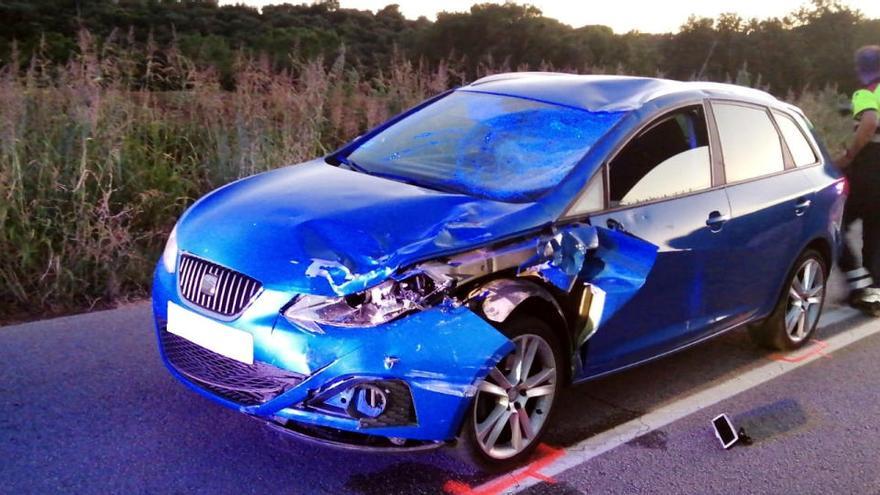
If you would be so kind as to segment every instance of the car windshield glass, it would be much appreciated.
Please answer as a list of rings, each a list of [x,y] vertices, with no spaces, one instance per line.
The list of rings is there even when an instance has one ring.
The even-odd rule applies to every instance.
[[[594,112],[521,98],[460,90],[423,108],[385,129],[358,147],[346,160],[365,172],[418,184],[429,188],[472,195],[500,201],[519,202],[533,201],[560,182],[586,153],[622,116],[623,112]]]

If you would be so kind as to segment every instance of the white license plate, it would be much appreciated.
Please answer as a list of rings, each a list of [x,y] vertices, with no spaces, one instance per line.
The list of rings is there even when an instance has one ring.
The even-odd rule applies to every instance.
[[[249,364],[253,364],[253,335],[231,327],[195,313],[169,301],[167,307],[167,331],[224,356]]]

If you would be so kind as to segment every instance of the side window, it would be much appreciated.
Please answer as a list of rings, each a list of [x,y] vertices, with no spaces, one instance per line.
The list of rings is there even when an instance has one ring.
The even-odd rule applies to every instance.
[[[761,108],[714,102],[712,106],[718,129],[726,178],[729,183],[763,176],[784,170],[785,166],[780,138],[766,110]]]
[[[797,123],[792,118],[787,115],[773,111],[774,115],[779,128],[788,147],[796,166],[800,167],[817,163],[818,160],[812,147],[805,136],[803,131]]]
[[[614,207],[673,197],[711,187],[711,165],[708,134],[702,106],[693,106],[663,117],[629,142],[609,165],[610,206]]]

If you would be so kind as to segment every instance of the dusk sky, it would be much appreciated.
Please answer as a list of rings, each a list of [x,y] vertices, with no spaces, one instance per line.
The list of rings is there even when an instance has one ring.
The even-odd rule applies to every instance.
[[[700,16],[714,17],[723,12],[734,12],[745,18],[782,17],[805,3],[801,0],[741,0],[734,2],[679,0],[668,0],[661,2],[647,2],[643,0],[630,0],[598,1],[533,0],[527,2],[540,8],[545,14],[575,27],[591,24],[601,24],[609,26],[619,33],[635,30],[654,33],[677,31],[680,25],[692,14]],[[440,2],[405,0],[340,0],[341,7],[374,10],[379,9],[391,3],[397,3],[405,16],[414,19],[423,15],[433,20],[438,11],[467,11],[473,3],[483,3],[489,0],[447,0]],[[880,17],[880,2],[863,0],[846,2],[849,6],[859,9],[868,17]],[[270,4],[286,3],[281,0],[221,0],[221,4],[243,3],[258,7]],[[289,3],[306,3],[298,0]]]

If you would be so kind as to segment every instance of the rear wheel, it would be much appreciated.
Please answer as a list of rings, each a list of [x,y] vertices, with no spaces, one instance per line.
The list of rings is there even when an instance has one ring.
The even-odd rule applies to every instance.
[[[777,350],[790,350],[802,347],[814,333],[821,315],[825,299],[828,269],[824,258],[815,250],[807,250],[796,263],[794,271],[790,275],[784,291],[773,313],[762,323],[750,327],[750,335],[757,344]]]
[[[513,321],[503,326],[502,330],[512,341],[516,348],[496,365],[479,385],[459,438],[458,450],[466,460],[488,471],[495,471],[508,469],[524,461],[536,448],[546,428],[560,385],[560,358],[556,336],[545,322],[532,316],[512,317]]]

